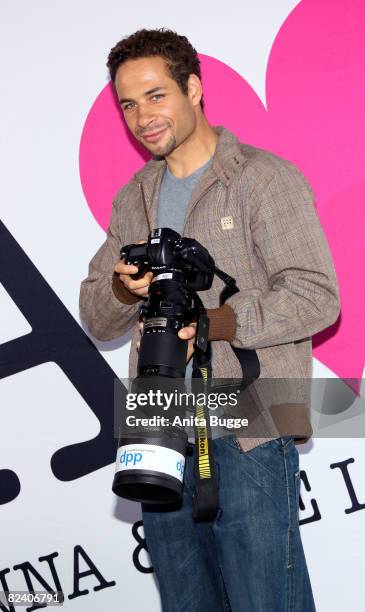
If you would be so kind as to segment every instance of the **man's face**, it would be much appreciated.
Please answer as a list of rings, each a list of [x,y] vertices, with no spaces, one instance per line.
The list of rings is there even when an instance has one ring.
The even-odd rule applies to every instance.
[[[166,60],[159,56],[129,60],[122,64],[117,71],[115,82],[116,91],[122,108],[127,126],[138,141],[156,157],[166,157],[188,138],[194,132],[196,125],[196,110],[198,105],[196,101],[196,88],[194,89],[194,77],[190,77],[189,82],[193,81],[192,86],[188,88],[188,96],[183,93],[176,82],[169,75]]]

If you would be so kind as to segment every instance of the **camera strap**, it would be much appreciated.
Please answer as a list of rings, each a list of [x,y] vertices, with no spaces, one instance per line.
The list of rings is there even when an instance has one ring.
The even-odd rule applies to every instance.
[[[193,521],[213,521],[219,509],[218,486],[212,449],[212,439],[210,434],[209,411],[204,401],[202,404],[195,403],[194,416],[194,428],[196,451],[194,466],[194,478],[195,490],[193,500]],[[194,301],[197,323],[195,346],[193,358],[192,388],[194,392],[203,393],[206,399],[208,397],[211,375],[211,345],[208,340],[209,322],[206,311],[199,296],[195,293]]]
[[[194,426],[196,450],[194,467],[195,487],[195,492],[193,500],[193,520],[198,521],[212,521],[216,517],[219,507],[219,490],[212,448],[212,439],[210,434],[209,411],[205,402],[203,406],[195,405],[195,422]],[[209,330],[209,320],[203,304],[199,296],[195,293],[194,297],[197,322],[195,349],[193,356],[193,372],[192,385],[198,379],[204,380],[203,391],[206,397],[208,396],[212,371],[211,364],[212,351],[211,344],[208,340]],[[240,349],[230,345],[239,362],[242,370],[242,379],[241,388],[247,388],[260,374],[260,364],[255,350],[249,349]],[[219,303],[221,307],[229,297],[239,292],[235,279],[219,269],[215,267],[214,272],[225,284],[220,295]]]
[[[260,363],[255,350],[253,349],[240,349],[230,345],[240,364],[242,372],[242,383],[241,387],[245,388],[250,385],[253,380],[257,379],[260,375]],[[235,279],[216,267],[214,267],[214,272],[225,284],[225,286],[221,292],[219,300],[219,305],[222,306],[229,297],[239,292]]]
[[[194,425],[196,452],[194,466],[194,473],[195,491],[193,499],[193,519],[196,521],[212,521],[216,517],[219,507],[218,485],[212,447],[212,439],[210,433],[210,429],[208,409],[205,402],[202,404],[196,404],[194,414],[195,418]],[[211,375],[211,346],[208,342],[207,350],[203,351],[197,348],[194,354],[194,366],[192,382],[192,386],[194,391],[194,381],[199,381],[199,387],[195,386],[201,394],[203,392],[206,399],[208,395]],[[201,385],[203,381],[203,389]]]

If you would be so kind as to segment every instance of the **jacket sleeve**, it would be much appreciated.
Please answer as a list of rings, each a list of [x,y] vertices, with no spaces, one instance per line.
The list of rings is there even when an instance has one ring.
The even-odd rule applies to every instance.
[[[138,308],[140,301],[130,304],[123,303],[115,294],[113,290],[115,283],[114,267],[120,257],[120,249],[125,243],[125,237],[120,230],[118,218],[118,206],[120,202],[120,193],[113,202],[111,219],[105,241],[91,260],[89,265],[88,276],[81,282],[79,304],[81,318],[86,324],[91,333],[96,339],[104,341],[113,339],[126,333],[135,323],[138,319]]]
[[[315,209],[313,193],[305,178],[292,164],[288,163],[271,177],[261,193],[251,195],[251,228],[255,251],[267,276],[269,285],[268,290],[240,287],[240,291],[225,302],[233,309],[236,316],[236,331],[232,345],[238,348],[262,348],[295,341],[311,336],[333,324],[339,316],[340,306],[338,283],[328,244]]]

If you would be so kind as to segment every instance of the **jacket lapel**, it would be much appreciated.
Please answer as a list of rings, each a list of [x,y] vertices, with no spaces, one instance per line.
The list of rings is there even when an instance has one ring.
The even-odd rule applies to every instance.
[[[165,160],[159,161],[151,160],[142,170],[135,175],[135,179],[138,183],[139,187],[139,194],[141,206],[144,208],[147,219],[148,226],[150,231],[156,227],[160,187],[166,164]]]
[[[194,209],[200,200],[213,186],[218,180],[218,178],[211,165],[207,170],[201,177],[193,191],[192,196],[187,208],[184,227],[188,220]]]
[[[200,179],[194,191],[186,213],[185,225],[194,209],[204,195],[219,181],[228,187],[236,172],[245,164],[246,158],[242,152],[240,144],[236,136],[221,126],[218,126],[213,128],[219,136],[215,152],[213,156],[212,163]]]
[[[233,176],[242,166],[246,160],[238,140],[233,134],[220,125],[214,128],[219,137],[213,158],[212,163],[200,179],[194,190],[187,209],[185,223],[202,197],[207,193],[216,182],[220,181],[226,185],[229,184]],[[152,230],[156,226],[160,187],[162,179],[166,166],[165,160],[160,161],[154,160],[150,160],[135,176],[135,180],[138,182],[140,191],[141,204],[145,209],[149,226]]]

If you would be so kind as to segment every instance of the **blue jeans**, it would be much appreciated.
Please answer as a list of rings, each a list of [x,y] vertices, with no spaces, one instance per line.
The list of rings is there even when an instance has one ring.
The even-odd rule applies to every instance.
[[[219,483],[219,511],[215,521],[208,523],[194,523],[192,516],[192,498],[194,487],[193,470],[194,456],[186,456],[182,505],[164,510],[160,507],[142,505],[143,520],[146,541],[151,560],[159,583],[163,612],[316,612],[299,529],[299,455],[291,436],[285,436],[265,443],[247,452],[241,450],[234,437],[214,439],[213,444],[214,457]]]

